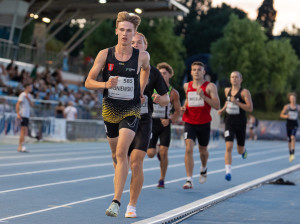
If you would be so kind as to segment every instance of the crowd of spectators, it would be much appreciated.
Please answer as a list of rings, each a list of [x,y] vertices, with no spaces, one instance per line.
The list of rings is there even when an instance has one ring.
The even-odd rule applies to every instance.
[[[80,111],[85,112],[83,116],[79,114],[78,118],[96,118],[98,114],[95,114],[96,109],[99,108],[99,103],[102,97],[101,92],[99,91],[91,91],[86,89],[83,85],[83,83],[75,84],[68,83],[67,81],[63,80],[61,69],[58,69],[51,71],[47,68],[41,70],[37,64],[30,72],[23,69],[20,71],[19,67],[12,61],[6,66],[0,63],[0,96],[13,96],[17,97],[23,90],[23,86],[28,83],[33,84],[33,89],[32,94],[35,99],[42,100],[46,100],[57,105],[61,103],[62,106],[67,106],[68,102],[72,102]]]

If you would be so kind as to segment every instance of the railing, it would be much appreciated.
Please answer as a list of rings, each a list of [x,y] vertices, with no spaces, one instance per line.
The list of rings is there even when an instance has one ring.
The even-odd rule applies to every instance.
[[[35,47],[28,45],[22,44],[16,45],[12,42],[4,39],[0,39],[0,57],[33,64],[38,64],[44,66],[48,64],[52,64],[61,58],[62,61],[62,56],[56,52],[46,51],[40,48]]]
[[[33,64],[38,64],[41,66],[47,66],[55,68],[62,67],[63,61],[63,53],[59,53],[50,51],[24,44],[20,43],[16,45],[12,42],[5,39],[0,39],[0,58],[5,58],[17,61]],[[91,66],[90,64],[84,64],[84,59],[79,57],[74,57],[68,56],[68,64],[69,72],[80,74],[87,73]]]
[[[55,117],[55,108],[58,104],[58,101],[44,100],[35,99],[34,102],[34,107],[31,107],[31,113],[30,113],[32,117]],[[77,109],[77,115],[78,119],[100,119],[102,110],[101,105],[102,104],[98,103],[94,107],[90,109],[80,106],[75,106]],[[2,115],[6,112],[13,113],[15,113],[16,104],[18,100],[18,97],[2,96],[0,96],[0,115]]]

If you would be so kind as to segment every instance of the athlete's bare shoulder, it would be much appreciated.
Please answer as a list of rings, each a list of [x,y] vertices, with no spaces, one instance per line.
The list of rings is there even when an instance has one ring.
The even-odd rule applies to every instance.
[[[148,59],[149,60],[150,59],[150,55],[147,51],[143,50],[140,50],[140,55],[141,59]]]
[[[189,82],[185,83],[184,82],[183,88],[184,86],[184,91],[186,92],[188,88]]]
[[[176,95],[179,96],[179,92],[174,88],[173,87],[170,94]]]
[[[228,95],[230,88],[231,87],[226,87],[224,90],[226,97]]]
[[[241,95],[245,96],[249,96],[250,95],[250,91],[247,89],[243,88],[241,92]]]
[[[95,60],[95,64],[101,63],[102,64],[106,61],[108,53],[108,48],[107,48],[105,49],[104,49],[100,51],[99,52]]]

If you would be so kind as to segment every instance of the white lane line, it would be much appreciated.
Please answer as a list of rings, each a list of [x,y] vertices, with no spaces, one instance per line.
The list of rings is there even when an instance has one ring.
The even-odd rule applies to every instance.
[[[236,186],[217,193],[204,198],[185,205],[169,211],[150,218],[135,222],[133,224],[155,224],[168,223],[173,220],[177,218],[183,217],[193,212],[199,211],[199,210],[208,206],[219,202],[234,196],[245,191],[253,188],[274,179],[300,169],[300,164],[294,166],[265,176]]]
[[[112,164],[110,163],[103,163],[99,164],[95,164],[78,166],[69,167],[52,169],[41,170],[35,171],[31,171],[18,173],[6,174],[0,175],[0,178],[17,176],[24,175],[38,174],[42,173],[53,172],[63,171],[67,170],[80,169],[96,167],[110,166]],[[181,155],[175,155],[169,156],[169,159],[184,157],[184,154]],[[216,151],[218,152],[211,152],[210,155],[224,154],[223,153],[225,152],[220,152]],[[147,158],[143,161],[147,162],[150,161],[154,161],[153,159]],[[197,159],[198,159],[199,155],[195,154],[192,156]],[[264,150],[270,148],[268,147],[266,148],[260,148],[259,151]],[[252,150],[250,155],[256,155]],[[214,159],[209,159],[209,163],[211,161],[214,161]],[[264,153],[268,153],[270,151],[264,151]],[[171,167],[170,164],[169,167]],[[232,157],[235,158],[237,157]]]
[[[105,175],[97,176],[92,177],[76,179],[64,181],[55,182],[44,184],[30,186],[19,188],[12,189],[0,191],[0,194],[3,194],[12,192],[21,191],[38,188],[53,186],[64,184],[76,183],[80,182],[93,180],[106,178],[115,176],[113,175],[115,174],[109,174]],[[278,150],[274,150],[265,152],[259,152],[251,154],[252,155],[257,156],[259,155],[272,153],[280,150],[281,149],[276,149]],[[143,170],[144,172],[155,171],[153,170],[158,170],[161,168],[158,166],[150,168],[148,168]],[[176,163],[178,164],[169,165],[168,168],[173,168],[183,166],[186,164],[182,163]],[[210,159],[210,163],[211,162],[219,161],[224,159],[223,157],[220,157],[216,158]],[[235,169],[235,167],[243,167],[245,164],[241,165],[232,167],[232,169]],[[197,164],[200,164],[200,161],[196,161],[193,163]],[[232,158],[235,158],[240,157],[240,155],[237,155]],[[108,163],[105,165],[109,164],[112,167],[112,163]],[[248,163],[246,164],[251,164],[252,163]],[[131,171],[128,173],[131,174]],[[210,173],[212,172],[207,172]]]
[[[24,162],[12,163],[0,164],[0,167],[12,166],[27,165],[37,164],[54,163],[63,162],[74,161],[83,160],[107,158],[111,157],[111,155],[106,155],[102,156],[92,156],[76,158],[61,159],[47,160],[32,161]],[[280,148],[283,146],[279,145],[276,146],[269,146],[262,148],[253,148],[256,150],[261,150],[273,148]],[[224,153],[224,151],[216,151],[214,152],[210,152],[211,155]],[[149,159],[145,159],[146,162]],[[249,152],[251,149],[252,148],[249,148]],[[183,152],[184,154],[184,149]],[[175,158],[177,157],[172,157]],[[171,158],[170,156],[169,158]],[[180,155],[179,156],[180,158]]]
[[[1,218],[0,221],[4,221],[35,214],[41,213],[56,209],[74,205],[88,202],[113,196],[115,194],[113,193],[109,194],[108,194],[83,200],[73,202],[49,208],[34,211],[17,215]],[[258,161],[237,166],[235,166],[235,169],[259,164],[264,163],[270,162],[286,158],[286,154],[285,156],[280,156],[268,159],[265,159]],[[175,179],[171,181],[167,181],[166,183],[173,183],[178,182],[184,180],[186,180],[186,176],[181,178]],[[224,169],[220,169],[213,171],[207,173],[209,174],[213,174],[217,173],[224,172]],[[143,186],[143,189],[154,187],[156,187],[157,183],[149,185]],[[123,193],[127,193],[131,191],[128,189],[123,191]],[[193,175],[193,178],[200,176],[198,175],[200,174],[196,175]]]
[[[62,159],[48,160],[34,161],[22,162],[14,163],[0,164],[0,167],[14,166],[25,165],[41,164],[50,163],[66,162],[71,161],[85,160],[96,159],[100,159],[103,157],[101,156],[89,156],[85,157],[75,158]],[[108,158],[110,156],[103,156],[104,158]]]
[[[85,155],[90,154],[95,154],[99,155],[99,151],[97,150],[98,151],[94,150],[96,151],[89,151],[69,152],[49,153],[34,154],[30,154],[30,160],[31,158],[40,157],[47,157],[54,156],[52,157],[67,156],[74,156],[78,155],[79,156],[83,154]],[[19,159],[28,158],[29,156],[28,154],[20,156],[20,154],[16,155],[10,156],[2,156],[1,155],[0,160],[15,159]],[[109,155],[111,156],[110,154],[106,153]],[[106,155],[101,155],[104,156]]]

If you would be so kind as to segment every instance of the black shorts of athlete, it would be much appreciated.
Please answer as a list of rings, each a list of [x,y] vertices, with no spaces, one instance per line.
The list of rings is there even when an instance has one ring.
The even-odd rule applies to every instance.
[[[296,126],[291,126],[293,127],[286,126],[287,130],[287,133],[288,141],[291,142],[291,136],[296,136],[297,131],[298,127]]]
[[[135,149],[141,150],[147,152],[151,135],[152,125],[152,118],[149,116],[142,116],[139,122],[138,129],[137,128],[136,134],[129,148],[128,155],[129,157],[130,155],[134,148]]]
[[[22,117],[21,122],[21,126],[26,127],[28,127],[29,123],[29,118],[25,117]]]
[[[158,138],[160,141],[160,145],[162,146],[169,147],[171,139],[171,124],[165,127],[163,126],[160,119],[158,118],[153,118],[152,133],[151,140],[150,138],[149,148],[156,148],[156,145],[158,141]]]
[[[224,132],[225,142],[229,141],[233,142],[234,140],[235,135],[237,140],[237,145],[242,146],[246,145],[245,144],[246,132],[246,125],[242,124],[244,125],[225,124],[225,130]]]
[[[119,130],[123,128],[126,128],[131,130],[135,132],[137,131],[139,120],[137,117],[133,116],[128,116],[130,117],[125,117],[123,120],[118,123],[111,123],[104,121],[106,133],[107,137],[111,138],[115,138],[119,136]]]
[[[196,125],[197,124],[191,124],[186,122],[184,128],[184,139],[192,139],[195,143],[196,137],[198,140],[199,145],[205,147],[208,145],[210,137],[210,122],[208,123]]]

